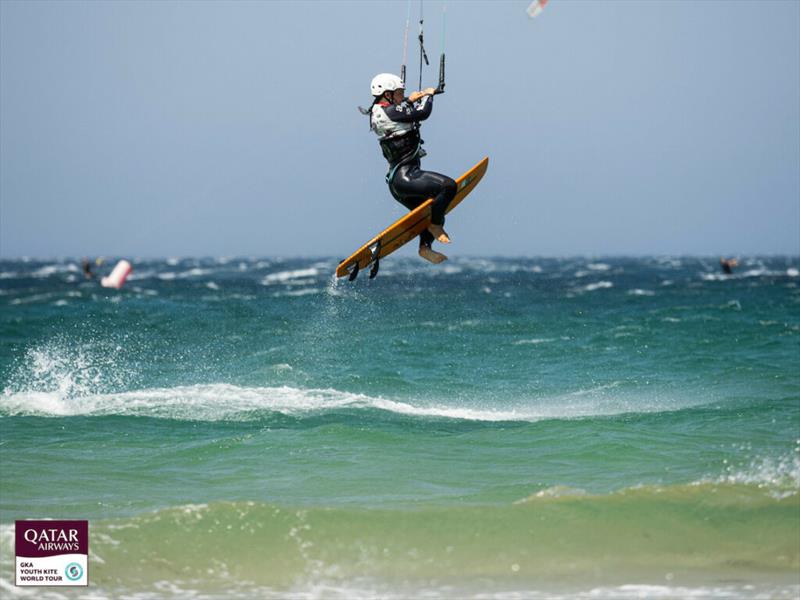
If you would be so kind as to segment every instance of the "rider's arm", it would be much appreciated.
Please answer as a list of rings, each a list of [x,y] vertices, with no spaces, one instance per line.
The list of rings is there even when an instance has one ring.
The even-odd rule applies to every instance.
[[[383,108],[389,119],[395,122],[417,122],[422,121],[428,118],[432,112],[433,100],[433,95],[426,95],[415,102],[406,101],[399,105],[393,105]]]

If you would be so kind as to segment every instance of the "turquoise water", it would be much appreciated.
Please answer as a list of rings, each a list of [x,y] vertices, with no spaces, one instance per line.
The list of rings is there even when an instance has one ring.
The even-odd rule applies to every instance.
[[[721,275],[715,258],[526,259],[460,258],[436,268],[414,259],[392,257],[375,280],[333,281],[334,259],[240,259],[134,260],[134,272],[123,290],[107,290],[83,279],[76,261],[0,261],[0,591],[23,595],[13,584],[13,520],[25,518],[85,518],[91,521],[90,589],[44,591],[54,597],[420,597],[542,598],[575,597],[798,597],[800,585],[800,262],[797,257],[749,259],[731,276]]]

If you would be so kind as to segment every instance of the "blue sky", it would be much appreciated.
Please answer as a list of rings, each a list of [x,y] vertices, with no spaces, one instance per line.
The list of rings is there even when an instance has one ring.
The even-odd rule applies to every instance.
[[[408,2],[24,2],[0,1],[0,256],[344,256],[404,213],[384,185],[385,166],[376,141],[356,107],[370,103],[369,80],[380,71],[399,71]],[[800,1],[551,1],[537,20],[526,17],[527,2],[455,2],[446,2],[447,93],[436,98],[433,115],[422,130],[429,154],[422,166],[456,177],[486,154],[492,161],[486,179],[448,219],[452,255],[800,254]],[[423,83],[434,86],[441,43],[442,2],[425,1],[426,46],[432,62]],[[416,23],[412,23],[408,80],[417,81]],[[411,2],[412,22],[418,18],[419,2]]]

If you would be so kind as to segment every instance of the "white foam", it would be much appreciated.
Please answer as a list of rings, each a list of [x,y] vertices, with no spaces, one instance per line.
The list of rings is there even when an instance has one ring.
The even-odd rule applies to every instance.
[[[454,331],[461,330],[465,328],[472,328],[477,327],[481,325],[481,321],[476,319],[468,319],[460,322],[451,324],[447,326],[447,331]]]
[[[682,268],[682,260],[671,257],[660,257],[656,259],[656,260],[659,265],[665,267],[669,267],[675,269]]]
[[[155,270],[135,270],[129,275],[128,280],[129,281],[148,279],[158,275]]]
[[[54,264],[44,266],[30,273],[30,276],[36,278],[46,278],[56,274],[63,273],[78,272],[78,267],[72,264]]]
[[[215,271],[211,269],[205,269],[196,267],[177,274],[177,278],[181,278],[198,277],[208,275]]]
[[[601,289],[609,289],[613,287],[613,283],[609,281],[600,281],[595,283],[589,284],[582,288],[583,290],[588,292],[595,291]]]
[[[262,285],[270,285],[276,283],[281,283],[296,279],[314,277],[318,276],[319,272],[318,268],[308,268],[304,269],[284,271],[269,274],[264,277],[262,281]]]
[[[600,587],[592,589],[587,595],[580,594],[579,598],[593,598],[625,600],[644,599],[667,599],[671,600],[676,598],[687,599],[696,598],[701,599],[738,599],[751,596],[743,596],[741,587],[736,586],[690,587],[647,584],[628,584],[614,587]],[[667,573],[664,579],[671,580],[671,574]]]
[[[613,389],[617,387],[623,383],[620,381],[613,381],[606,384],[602,384],[589,388],[576,390],[569,395],[574,396],[578,396],[595,395],[599,392],[603,392],[606,390]]]
[[[587,268],[593,271],[607,271],[611,269],[611,265],[604,263],[591,263],[587,265]]]
[[[534,338],[530,339],[524,339],[513,342],[513,345],[535,345],[552,342],[557,340],[554,338]]]
[[[418,416],[433,416],[463,420],[482,421],[515,421],[519,420],[528,421],[539,420],[541,416],[528,412],[512,410],[508,411],[462,408],[442,406],[426,406],[418,407],[406,403],[380,399],[373,399],[371,405],[376,408],[400,414]]]
[[[790,268],[785,271],[770,270],[763,267],[729,274],[706,272],[699,275],[705,281],[722,281],[751,278],[772,277],[780,277],[787,276],[794,277],[800,274],[797,269]]]
[[[628,291],[628,295],[641,296],[645,296],[650,297],[655,296],[655,292],[651,290],[642,289],[636,288],[638,289],[632,289]]]
[[[463,269],[453,264],[446,264],[443,268],[439,269],[444,273],[449,275],[462,273]]]
[[[312,559],[308,574],[296,582],[289,589],[258,586],[244,582],[229,583],[224,592],[209,592],[201,581],[177,578],[158,580],[149,585],[132,588],[92,584],[91,595],[84,592],[78,597],[88,600],[111,598],[124,598],[128,600],[178,599],[217,600],[248,600],[255,597],[264,600],[375,600],[406,600],[413,598],[432,600],[450,600],[457,598],[476,600],[637,600],[645,599],[666,600],[682,599],[723,600],[796,600],[800,593],[800,585],[777,583],[724,583],[694,587],[670,585],[675,576],[665,570],[662,576],[665,583],[635,583],[597,587],[567,585],[557,588],[544,584],[543,589],[537,589],[536,584],[524,580],[511,585],[507,582],[496,582],[488,592],[477,578],[477,587],[469,577],[459,585],[432,582],[398,581],[383,581],[368,577],[342,578],[336,568]],[[54,588],[22,588],[0,579],[0,591],[7,592],[8,598],[33,598],[45,600],[62,600],[69,596],[54,592]],[[233,582],[225,564],[220,564],[221,571],[209,571],[208,575]],[[520,572],[520,564],[509,562],[509,573],[516,578]]]
[[[46,293],[42,294],[36,294],[29,296],[21,298],[16,298],[11,300],[9,304],[14,305],[18,305],[39,302],[43,302],[48,300],[55,295],[52,293]]]
[[[408,403],[327,389],[315,389],[305,390],[288,387],[269,387],[245,388],[227,384],[211,384],[166,388],[158,388],[112,394],[97,394],[71,398],[58,392],[34,392],[4,393],[0,400],[0,410],[10,415],[67,416],[85,415],[90,416],[115,415],[145,416],[205,421],[228,420],[248,420],[254,411],[269,411],[294,416],[340,409],[374,408],[400,414],[416,416],[430,416],[482,421],[531,420],[538,416],[528,412],[486,410],[441,406],[414,406]]]
[[[523,499],[515,501],[514,504],[524,504],[543,498],[583,497],[589,495],[586,490],[563,485],[555,485],[539,491]]]
[[[776,272],[772,272],[763,267],[756,269],[751,269],[746,271],[741,274],[742,277],[760,277],[768,275],[777,275],[782,273]]]
[[[607,392],[618,386],[618,381],[551,397],[518,398],[513,405],[495,409],[496,401],[488,401],[483,405],[464,406],[460,400],[431,403],[427,401],[411,402],[327,389],[301,389],[289,387],[243,387],[222,383],[147,389],[117,393],[89,393],[77,396],[67,380],[69,394],[59,390],[41,390],[5,391],[0,398],[0,414],[11,416],[143,416],[191,421],[256,420],[263,418],[265,411],[300,417],[333,411],[375,409],[402,415],[488,422],[509,421],[535,422],[546,419],[567,419],[635,413],[658,412],[679,410],[690,404],[660,399],[654,403]]]
[[[800,440],[797,440],[794,451],[778,457],[759,457],[751,460],[747,466],[742,467],[727,465],[724,475],[712,481],[716,482],[755,485],[759,487],[772,490],[774,495],[781,497],[800,493]]]
[[[323,293],[323,290],[318,288],[300,288],[302,289],[293,290],[282,292],[277,292],[273,294],[273,297],[300,297],[302,296],[319,294]]]

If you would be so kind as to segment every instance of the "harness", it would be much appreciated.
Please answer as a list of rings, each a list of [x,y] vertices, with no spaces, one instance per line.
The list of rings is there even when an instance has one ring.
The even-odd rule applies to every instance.
[[[424,156],[426,152],[422,148],[423,141],[420,135],[420,124],[416,121],[408,131],[391,133],[379,140],[380,147],[383,155],[391,167],[385,178],[389,185],[399,167],[406,165],[418,158]],[[377,105],[385,108],[391,104],[377,96],[373,102],[369,111],[361,111],[370,116],[370,130],[374,129],[372,114],[372,109]]]
[[[399,139],[405,138],[416,137],[417,143],[412,152],[400,160],[390,169],[385,178],[386,184],[392,185],[392,181],[396,173],[397,169],[412,162],[414,160],[420,158],[425,155],[425,151],[422,148],[423,141],[419,135],[418,127]],[[381,146],[383,151],[385,147],[382,141]],[[384,150],[384,156],[386,156],[386,152]]]

